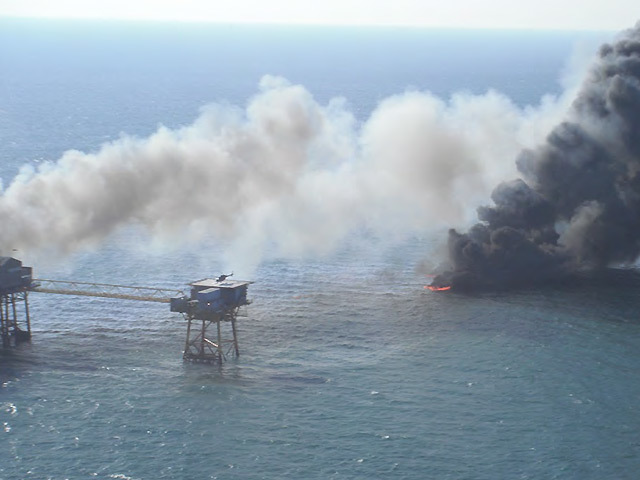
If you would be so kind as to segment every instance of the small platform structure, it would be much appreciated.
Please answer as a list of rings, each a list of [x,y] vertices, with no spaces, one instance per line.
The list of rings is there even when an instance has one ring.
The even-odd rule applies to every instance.
[[[238,340],[236,322],[241,307],[250,304],[247,295],[248,285],[253,282],[230,280],[224,275],[216,279],[203,279],[190,284],[191,288],[190,296],[173,297],[170,301],[170,308],[172,312],[178,312],[183,314],[188,323],[183,359],[198,362],[222,362],[230,355],[239,356]]]
[[[23,267],[21,261],[11,257],[0,257],[0,337],[3,347],[15,346],[21,342],[31,340],[31,329],[28,302],[28,293],[33,287],[32,271],[31,267]]]

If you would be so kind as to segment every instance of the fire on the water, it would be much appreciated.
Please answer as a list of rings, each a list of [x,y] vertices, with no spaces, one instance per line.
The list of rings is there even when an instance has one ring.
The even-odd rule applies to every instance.
[[[451,286],[445,286],[441,287],[430,285],[426,286],[423,287],[431,291],[447,291],[451,289]]]
[[[451,285],[445,286],[437,286],[432,284],[430,285],[425,285],[423,289],[427,289],[431,291],[447,291],[451,289],[452,287]],[[425,276],[434,279],[437,275],[433,274],[425,274]]]

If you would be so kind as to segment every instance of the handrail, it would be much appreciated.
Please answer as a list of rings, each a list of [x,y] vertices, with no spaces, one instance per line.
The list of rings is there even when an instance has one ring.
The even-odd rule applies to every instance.
[[[45,293],[112,298],[124,299],[140,301],[149,301],[163,303],[169,303],[171,297],[178,296],[184,296],[184,292],[179,290],[160,288],[85,282],[55,280],[45,279],[33,279],[31,291]]]

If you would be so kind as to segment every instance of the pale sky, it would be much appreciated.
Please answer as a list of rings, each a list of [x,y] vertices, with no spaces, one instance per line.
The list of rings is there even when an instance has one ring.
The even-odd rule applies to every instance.
[[[312,1],[278,0],[26,0],[0,0],[0,16],[83,18],[149,20],[204,21],[228,23],[265,23],[355,25],[398,25],[436,27],[616,30],[632,27],[640,18],[640,0],[437,0],[318,0]]]

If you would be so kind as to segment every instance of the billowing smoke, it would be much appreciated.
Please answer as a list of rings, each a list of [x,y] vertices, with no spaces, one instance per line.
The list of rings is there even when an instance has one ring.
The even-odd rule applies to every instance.
[[[545,142],[535,149],[526,149],[519,154],[516,163],[522,179],[500,183],[491,195],[494,205],[478,208],[479,223],[463,234],[450,230],[448,242],[452,270],[435,278],[434,285],[465,289],[481,287],[505,287],[553,280],[583,270],[594,270],[607,266],[633,263],[640,254],[640,22],[634,29],[624,32],[614,44],[601,47],[598,57],[581,87],[565,119],[550,132]]]
[[[365,124],[357,123],[344,100],[337,99],[321,106],[305,88],[268,75],[262,80],[259,92],[244,109],[218,105],[206,107],[192,125],[173,130],[162,127],[146,139],[124,136],[93,153],[68,151],[58,161],[23,169],[0,195],[0,255],[19,248],[21,256],[60,255],[99,244],[104,238],[126,225],[143,225],[153,236],[173,241],[204,233],[225,240],[240,262],[257,264],[267,244],[279,255],[303,255],[327,252],[354,229],[366,229],[382,236],[398,236],[444,225],[469,223],[475,209],[488,194],[490,186],[516,173],[511,161],[518,151],[539,141],[531,131],[548,132],[544,125],[562,109],[549,99],[539,109],[521,109],[496,92],[479,96],[456,94],[447,103],[427,93],[410,92],[383,100]]]

